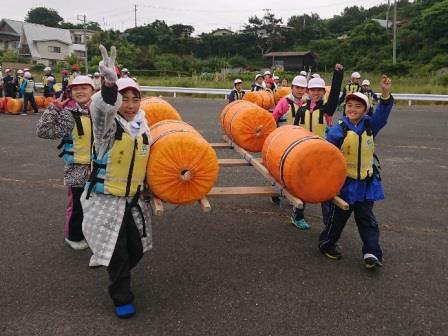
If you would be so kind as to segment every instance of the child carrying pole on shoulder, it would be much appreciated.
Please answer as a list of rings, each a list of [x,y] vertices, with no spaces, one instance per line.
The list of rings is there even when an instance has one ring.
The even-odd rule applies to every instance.
[[[144,112],[140,109],[141,95],[138,84],[130,77],[118,79],[115,70],[115,60],[116,50],[113,46],[109,57],[104,46],[100,45],[102,57],[99,67],[102,75],[105,79],[100,91],[93,96],[91,105],[94,141],[94,148],[92,162],[92,171],[81,200],[84,212],[83,231],[93,253],[91,261],[99,265],[106,266],[109,278],[109,294],[114,304],[115,314],[120,318],[129,318],[135,314],[134,295],[131,289],[131,270],[138,264],[144,253],[152,248],[150,210],[141,193],[145,185],[145,179],[151,141],[149,129]]]
[[[308,101],[300,107],[295,115],[294,124],[302,127],[320,137],[325,138],[326,131],[332,122],[332,117],[336,110],[343,78],[343,66],[340,64],[336,64],[334,69],[331,87],[328,98],[325,102],[324,98],[326,91],[325,82],[322,78],[318,77],[311,78],[308,82]],[[304,230],[308,230],[311,226],[304,218],[304,209],[293,207],[291,219],[291,223],[299,229]],[[328,202],[321,203],[324,221],[326,221],[328,210]]]
[[[327,136],[327,140],[340,148],[347,161],[347,178],[340,192],[340,197],[350,205],[349,210],[343,210],[332,204],[330,206],[328,220],[319,238],[319,249],[327,257],[333,260],[341,259],[341,255],[336,246],[347,221],[353,212],[360,236],[363,243],[362,254],[366,269],[374,269],[383,265],[383,253],[379,243],[380,231],[373,211],[374,201],[385,199],[378,170],[374,163],[374,138],[385,125],[393,106],[393,98],[390,93],[391,81],[387,76],[383,75],[380,84],[382,93],[379,104],[371,117],[365,115],[369,109],[369,100],[363,93],[357,92],[347,95],[345,100],[346,114],[338,123],[329,129]]]

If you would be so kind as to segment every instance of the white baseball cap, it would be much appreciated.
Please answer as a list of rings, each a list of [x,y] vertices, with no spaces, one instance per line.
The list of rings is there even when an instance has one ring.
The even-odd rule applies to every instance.
[[[361,76],[359,72],[354,72],[351,74],[351,78],[361,78]]]
[[[306,88],[308,85],[308,83],[306,77],[301,75],[298,75],[297,77],[296,75],[292,81],[291,85],[298,86],[298,87],[302,87]]]
[[[307,76],[307,72],[303,70],[302,71],[301,70],[299,74],[302,76],[306,76],[305,77]]]
[[[116,81],[116,83],[119,92],[126,89],[133,89],[139,92],[140,92],[140,88],[138,84],[131,78],[121,78]]]
[[[325,89],[325,81],[321,78],[311,78],[308,83],[308,87],[309,89],[314,88],[321,88]]]
[[[52,67],[45,67],[44,70],[45,72],[53,70],[50,68]]]
[[[78,75],[78,76],[73,79],[73,80],[69,85],[70,88],[77,85],[90,85],[95,91],[95,86],[92,79],[90,77],[83,75]]]
[[[273,76],[273,80],[279,80],[280,79],[279,76]]]
[[[271,75],[271,72],[268,70],[264,72],[264,75]]]
[[[264,77],[262,76],[264,75],[258,74],[255,76],[255,80],[256,80],[260,77]]]
[[[100,75],[100,73],[99,72],[95,72],[94,75],[95,77],[99,77]]]
[[[120,71],[124,72],[128,72],[130,71],[126,68],[124,68]]]
[[[353,99],[361,102],[365,104],[366,108],[366,110],[369,109],[369,102],[368,97],[364,94],[360,92],[356,92],[346,96],[345,101],[346,102],[351,99]]]
[[[23,70],[19,69],[18,71],[17,69],[17,74],[22,74],[25,72]]]
[[[313,78],[321,78],[321,76],[319,74],[315,73],[310,76]]]
[[[244,82],[240,79],[235,79],[234,81],[234,85],[241,83],[242,83]]]
[[[361,85],[368,85],[369,86],[370,85],[370,81],[366,79],[364,80],[363,80]]]
[[[32,75],[31,73],[27,71],[27,72],[24,73],[24,78],[29,79],[33,76]]]

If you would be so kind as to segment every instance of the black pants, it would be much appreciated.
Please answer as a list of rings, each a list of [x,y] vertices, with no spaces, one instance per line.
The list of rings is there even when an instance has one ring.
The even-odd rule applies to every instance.
[[[353,212],[360,236],[363,243],[362,252],[364,254],[373,254],[378,260],[383,261],[383,253],[379,243],[380,235],[379,227],[373,212],[374,201],[365,201],[363,202],[358,202],[350,206],[349,210],[344,210],[339,208],[333,204],[330,204],[330,208],[326,225],[319,238],[319,249],[331,249],[335,247],[349,218]]]
[[[126,215],[121,226],[114,252],[109,265],[107,269],[109,277],[109,293],[113,301],[115,306],[128,304],[133,302],[134,296],[131,290],[131,271],[137,264],[143,256],[143,248],[140,233],[129,210],[129,215]]]
[[[82,231],[83,211],[82,206],[80,201],[84,188],[82,187],[71,187],[67,187],[67,200],[66,215],[65,234],[66,238],[72,241],[78,242],[84,240],[84,236]]]
[[[26,113],[28,105],[28,103],[29,101],[35,113],[38,113],[38,108],[35,101],[34,94],[32,93],[25,93],[23,98],[24,100],[22,113]]]

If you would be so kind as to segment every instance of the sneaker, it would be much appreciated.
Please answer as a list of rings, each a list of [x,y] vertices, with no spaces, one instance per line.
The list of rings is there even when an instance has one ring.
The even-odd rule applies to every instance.
[[[133,304],[126,304],[124,305],[116,306],[115,308],[115,312],[118,318],[125,319],[129,318],[135,315],[136,312],[134,307]]]
[[[323,254],[328,258],[332,260],[339,260],[342,258],[342,254],[335,248],[331,249],[322,249],[320,250],[322,254]]]
[[[301,230],[309,230],[311,227],[312,226],[303,219],[299,220],[297,220],[292,217],[291,216],[290,222],[296,227]]]
[[[65,241],[72,249],[77,250],[83,250],[88,248],[89,247],[86,241],[87,240],[82,240],[78,242],[76,241],[72,241],[66,238]]]
[[[378,267],[379,268],[383,267],[383,263],[379,261],[379,260],[374,257],[369,257],[364,259],[365,267],[365,268],[370,270],[374,269]]]
[[[103,266],[103,265],[98,262],[94,256],[93,254],[89,261],[89,267],[92,268],[97,268]]]
[[[271,202],[276,205],[280,205],[281,202],[280,197],[276,196],[272,197],[271,198]]]

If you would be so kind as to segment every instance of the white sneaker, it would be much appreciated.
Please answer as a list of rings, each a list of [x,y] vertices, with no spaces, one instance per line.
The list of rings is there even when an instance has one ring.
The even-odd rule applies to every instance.
[[[69,240],[66,237],[65,241],[72,249],[77,250],[83,250],[88,248],[89,247],[86,241],[87,240],[83,240],[78,242]]]
[[[91,268],[95,268],[103,266],[103,265],[98,262],[97,261],[94,255],[92,255],[89,262],[89,267]]]

